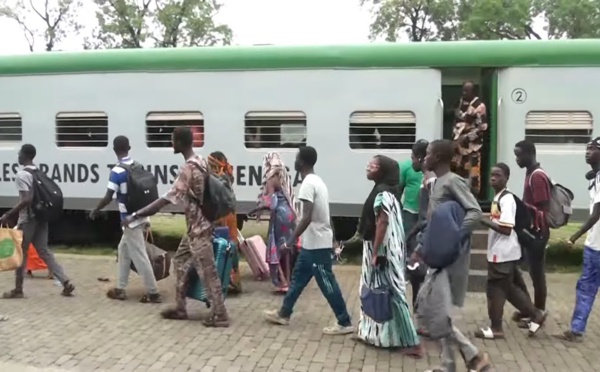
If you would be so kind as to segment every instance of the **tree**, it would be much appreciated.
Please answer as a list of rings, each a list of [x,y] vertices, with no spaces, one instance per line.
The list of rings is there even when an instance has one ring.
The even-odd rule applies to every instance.
[[[369,6],[374,19],[370,27],[370,36],[372,40],[382,36],[388,41],[395,42],[403,33],[407,35],[411,41],[444,40],[450,40],[455,38],[457,28],[455,12],[456,8],[454,0],[361,0],[361,6]]]
[[[221,44],[230,44],[232,36],[232,31],[227,25],[216,25],[213,19],[222,6],[217,0],[94,0],[98,7],[96,15],[98,20],[98,28],[95,33],[95,40],[87,39],[86,48],[141,48],[145,46],[171,47],[188,46],[203,46]]]
[[[26,2],[23,0],[18,0],[10,2],[5,0],[0,6],[0,16],[17,22],[22,29],[30,51],[34,51],[36,43],[36,39],[44,39],[45,51],[52,51],[70,32],[77,32],[81,29],[81,25],[76,21],[76,14],[82,4],[80,0],[53,0],[38,1],[30,0]]]
[[[546,28],[549,38],[600,38],[600,0],[537,0],[536,7],[539,12],[543,14],[548,24]]]
[[[538,13],[532,0],[461,0],[458,6],[457,14],[459,19],[459,34],[461,38],[468,39],[482,39],[486,40],[499,39],[521,39],[530,38],[541,39],[540,35],[533,30],[532,25],[533,19]]]

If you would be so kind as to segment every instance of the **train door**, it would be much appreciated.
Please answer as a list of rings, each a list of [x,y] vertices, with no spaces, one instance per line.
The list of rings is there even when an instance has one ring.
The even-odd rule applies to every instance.
[[[495,132],[496,124],[496,88],[497,74],[495,69],[461,68],[455,69],[442,69],[442,98],[444,105],[444,111],[442,127],[443,129],[443,137],[446,139],[452,139],[455,119],[455,111],[462,95],[462,86],[467,81],[471,81],[475,84],[476,95],[482,99],[486,106],[488,119],[488,129],[484,137],[484,143],[481,152],[481,188],[477,197],[484,210],[488,207],[492,192],[489,186],[489,178],[490,164],[496,160]]]

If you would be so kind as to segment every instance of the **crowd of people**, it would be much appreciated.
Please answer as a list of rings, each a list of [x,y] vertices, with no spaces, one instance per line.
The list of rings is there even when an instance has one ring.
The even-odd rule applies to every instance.
[[[327,185],[315,171],[317,151],[311,146],[299,147],[294,166],[303,179],[299,191],[295,194],[286,166],[275,151],[264,156],[264,180],[253,215],[266,210],[270,220],[265,254],[274,287],[285,295],[280,308],[263,312],[265,319],[272,324],[288,325],[296,303],[313,276],[335,315],[336,323],[322,331],[327,335],[355,334],[356,340],[376,347],[397,349],[408,357],[421,358],[425,353],[421,337],[438,338],[441,348],[441,367],[430,370],[434,372],[457,370],[454,349],[458,347],[469,371],[485,371],[491,366],[489,355],[481,351],[452,322],[454,310],[463,306],[467,289],[471,234],[480,222],[489,227],[487,299],[490,325],[477,330],[474,336],[486,339],[504,338],[502,322],[506,300],[517,309],[512,318],[533,337],[544,324],[547,314],[546,306],[545,249],[549,236],[549,228],[544,216],[549,207],[553,183],[536,159],[536,148],[529,140],[516,143],[514,151],[517,165],[526,170],[523,198],[519,197],[506,189],[511,167],[500,162],[491,169],[490,185],[495,192],[489,217],[485,217],[474,195],[470,179],[453,172],[457,154],[456,142],[449,140],[419,140],[413,146],[410,160],[399,162],[386,156],[376,155],[366,166],[366,178],[374,184],[366,198],[355,236],[341,246],[362,240],[363,254],[360,287],[389,288],[391,319],[384,322],[375,320],[362,307],[356,328],[332,269],[333,251],[337,246],[331,222]],[[229,327],[230,318],[224,302],[223,288],[216,269],[212,242],[214,226],[228,226],[231,240],[236,241],[238,232],[235,212],[212,223],[204,214],[201,203],[208,169],[233,181],[233,169],[222,152],[215,152],[204,158],[194,152],[192,130],[181,126],[172,133],[173,152],[182,155],[185,161],[171,189],[150,204],[138,210],[127,210],[127,173],[134,161],[130,156],[129,140],[121,135],[113,140],[113,149],[119,161],[111,170],[106,192],[90,215],[92,219],[116,197],[124,232],[118,247],[118,277],[116,286],[106,293],[109,298],[124,301],[132,262],[142,278],[147,293],[139,299],[143,303],[162,303],[161,297],[145,247],[145,232],[151,216],[170,204],[183,204],[188,228],[173,258],[176,280],[176,303],[160,313],[167,319],[187,320],[186,301],[190,270],[195,269],[205,287],[210,304],[210,314],[202,323],[208,327]],[[34,161],[36,148],[26,143],[19,152],[19,162],[24,168],[17,173],[16,183],[20,198],[16,206],[0,218],[2,224],[18,214],[18,228],[23,231],[23,265],[16,270],[15,288],[3,294],[3,298],[23,298],[23,278],[27,268],[29,246],[33,246],[52,274],[63,286],[62,295],[71,296],[76,288],[48,247],[48,224],[35,218],[31,209]],[[559,336],[566,341],[580,341],[599,285],[600,243],[600,189],[598,185],[600,166],[600,137],[587,145],[586,160],[590,165],[590,218],[570,240],[571,244],[589,230],[585,246],[583,274],[578,283],[576,305],[570,330]],[[424,253],[428,246],[451,244],[436,238],[436,218],[449,218],[442,223],[457,223],[459,252],[448,265],[428,268]],[[518,266],[523,259],[527,262],[534,289],[533,301]],[[228,291],[238,294],[242,289],[238,264],[236,259]],[[518,227],[523,207],[531,218],[526,238]],[[451,201],[462,213],[448,217],[440,211]],[[442,319],[447,331],[439,333],[435,319]],[[439,298],[429,299],[427,293],[440,293]],[[409,302],[407,285],[412,285],[412,297]]]

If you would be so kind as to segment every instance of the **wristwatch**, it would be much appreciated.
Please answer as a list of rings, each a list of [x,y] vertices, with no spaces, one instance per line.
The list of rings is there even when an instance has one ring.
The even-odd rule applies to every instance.
[[[131,217],[133,217],[135,219],[139,218],[138,217],[137,212],[133,212],[131,215]]]

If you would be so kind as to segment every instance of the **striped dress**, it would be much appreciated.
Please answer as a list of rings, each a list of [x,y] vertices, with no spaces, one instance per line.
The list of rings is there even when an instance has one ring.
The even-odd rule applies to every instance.
[[[404,236],[400,205],[394,196],[388,192],[382,192],[377,195],[374,205],[374,212],[377,216],[381,210],[388,215],[389,222],[382,246],[378,250],[378,255],[387,257],[388,267],[382,271],[378,270],[375,275],[373,286],[377,287],[382,284],[387,285],[392,291],[393,320],[385,323],[377,323],[370,318],[361,311],[358,329],[358,337],[365,342],[376,347],[389,348],[410,348],[420,344],[412,319],[406,295],[406,289],[405,270],[406,262],[404,242]],[[371,241],[364,241],[363,248],[363,257],[360,287],[370,284],[373,267],[372,263],[373,245]]]

